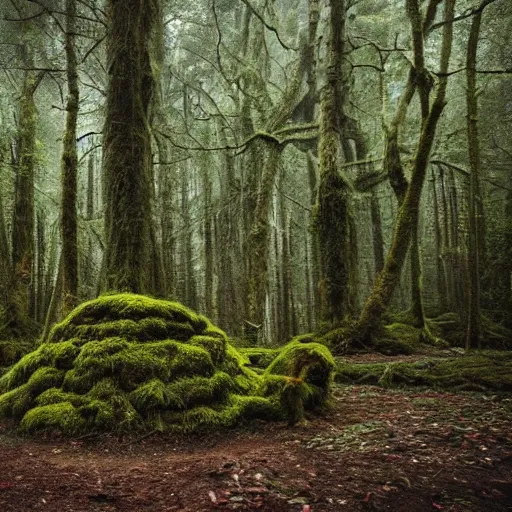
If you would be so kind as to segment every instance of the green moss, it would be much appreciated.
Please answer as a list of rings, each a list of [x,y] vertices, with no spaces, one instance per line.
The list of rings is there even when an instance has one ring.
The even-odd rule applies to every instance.
[[[318,342],[336,351],[336,353],[343,353],[348,351],[351,347],[351,340],[352,332],[349,326],[345,326],[330,330],[318,338]]]
[[[120,431],[121,427],[118,423],[119,413],[117,414],[112,405],[102,400],[91,400],[79,408],[80,415],[85,419],[90,429],[92,425],[96,429],[101,431],[108,430],[113,430]]]
[[[183,433],[207,431],[214,429],[230,427],[251,419],[279,420],[284,418],[281,410],[267,398],[256,396],[243,396],[233,395],[227,402],[218,407],[200,406],[189,409],[182,413],[165,413],[164,418],[171,431]]]
[[[335,366],[335,361],[327,347],[318,343],[305,343],[296,339],[285,346],[263,374],[261,389],[263,395],[277,398],[290,423],[293,424],[303,419],[305,410],[313,410],[321,406],[328,404],[333,370]]]
[[[56,342],[76,336],[80,332],[76,328],[88,325],[93,327],[99,325],[107,324],[120,320],[129,320],[126,324],[117,324],[128,333],[138,320],[146,320],[151,317],[179,324],[190,324],[195,331],[202,332],[207,324],[204,318],[178,303],[160,300],[140,295],[126,293],[115,295],[105,295],[91,301],[83,303],[74,310],[60,323],[54,326],[49,337],[49,342]],[[122,333],[118,330],[117,335]]]
[[[337,366],[336,381],[342,383],[370,384],[388,387],[407,386],[426,386],[435,388],[450,389],[512,391],[512,354],[500,352],[483,352],[476,355],[447,359],[429,359],[413,363],[392,363],[358,364],[342,362]]]
[[[38,349],[26,355],[6,373],[0,378],[0,392],[8,391],[25,383],[33,372],[37,370],[39,367],[51,364],[51,355],[45,352],[41,345]]]
[[[299,341],[292,341],[284,347],[279,355],[266,370],[265,375],[284,375],[300,379],[316,386],[327,389],[330,385],[331,373],[335,366],[335,360],[327,347],[319,343],[302,343]]]
[[[134,391],[130,393],[129,397],[130,401],[136,409],[142,411],[146,410],[148,411],[156,409],[165,409],[169,404],[169,395],[167,391],[166,386],[160,379],[153,379],[137,387]]]
[[[187,340],[196,332],[189,322],[168,321],[158,318],[148,318],[137,321],[126,319],[117,320],[96,324],[89,324],[79,325],[67,324],[60,332],[61,340],[71,336],[81,340],[102,340],[116,336],[120,336],[127,340],[145,341],[159,339],[164,339]]]
[[[225,337],[216,337],[209,335],[197,335],[190,338],[190,344],[198,346],[203,348],[208,351],[214,364],[217,364],[224,360],[226,355],[226,351],[227,343]]]
[[[81,371],[76,369],[72,369],[66,372],[63,382],[62,389],[67,392],[69,391],[82,394],[88,392],[93,387],[95,382],[98,378],[99,372],[95,372],[94,369],[87,371]]]
[[[89,398],[83,395],[75,394],[77,393],[66,392],[59,388],[50,388],[45,391],[38,396],[35,402],[39,405],[47,405],[56,404],[62,402],[68,402],[77,407],[83,406],[90,402]]]
[[[169,409],[177,409],[186,408],[200,404],[211,403],[215,401],[224,401],[227,397],[229,393],[235,390],[235,384],[232,377],[223,372],[218,372],[210,378],[200,377],[194,377],[182,379],[168,385],[166,389],[168,400]]]
[[[64,378],[65,372],[56,368],[50,367],[40,367],[30,377],[27,384],[33,394],[38,395],[50,388],[60,386]]]
[[[126,294],[102,297],[79,306],[62,322],[53,328],[49,341],[23,358],[0,378],[0,416],[23,418],[19,426],[28,433],[42,430],[57,431],[67,435],[90,431],[131,432],[153,430],[186,432],[231,426],[250,418],[285,419],[302,419],[304,409],[316,407],[327,396],[333,359],[326,347],[309,343],[307,339],[296,340],[280,351],[265,354],[270,364],[266,376],[260,376],[249,367],[250,360],[228,343],[225,333],[211,324],[208,320],[175,303]]]
[[[85,421],[75,407],[69,401],[60,403],[35,407],[26,413],[21,421],[20,426],[22,430],[31,433],[37,431],[46,430],[57,431],[65,435],[74,435],[84,430],[85,425]]]
[[[399,323],[393,323],[382,328],[374,338],[374,349],[379,352],[389,355],[406,354],[411,354],[418,350],[420,341],[421,330],[407,324]]]
[[[189,376],[196,375],[209,377],[214,374],[214,365],[210,353],[202,347],[192,345],[180,344],[176,357],[171,361],[170,370],[173,377]]]
[[[0,416],[5,417],[9,417],[20,418],[28,411],[33,404],[33,395],[28,385],[26,384],[1,395],[0,396]]]
[[[269,366],[278,355],[281,351],[278,349],[267,348],[259,347],[251,347],[247,348],[240,348],[239,350],[241,354],[248,358],[251,365],[256,367],[265,369]]]

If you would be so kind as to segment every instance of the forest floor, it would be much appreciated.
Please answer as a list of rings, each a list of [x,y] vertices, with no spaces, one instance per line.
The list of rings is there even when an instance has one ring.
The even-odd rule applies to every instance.
[[[512,394],[454,393],[412,389],[392,390],[369,386],[338,386],[334,394],[334,406],[329,415],[292,428],[282,424],[257,422],[244,429],[178,439],[155,436],[136,439],[105,437],[95,439],[23,438],[13,435],[7,423],[0,424],[0,512],[25,512],[35,510],[54,512],[114,511],[118,512],[242,510],[275,512],[374,511],[416,512],[442,510],[454,512],[501,511],[512,510]],[[370,362],[367,355],[360,360]]]

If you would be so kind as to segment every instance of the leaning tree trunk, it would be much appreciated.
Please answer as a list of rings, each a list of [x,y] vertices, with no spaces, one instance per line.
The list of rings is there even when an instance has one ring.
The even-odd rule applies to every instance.
[[[412,176],[398,213],[390,249],[387,255],[384,267],[374,285],[372,292],[366,301],[356,326],[356,337],[360,340],[368,340],[371,331],[379,321],[389,304],[394,290],[399,281],[401,272],[407,253],[413,230],[417,228],[418,222],[420,198],[438,122],[444,108],[447,84],[447,73],[451,52],[453,32],[452,22],[455,0],[446,0],[445,7],[445,18],[447,22],[443,29],[443,39],[440,62],[441,73],[436,96],[422,124],[422,129],[415,156],[412,166]],[[415,65],[417,69],[421,69],[423,42],[419,40],[417,32],[417,17],[411,16],[415,46]],[[414,4],[415,11],[419,11],[418,0],[406,0],[406,5]],[[420,98],[423,112],[425,106],[425,97],[424,92],[420,91]]]
[[[106,253],[105,258],[105,288],[110,290],[152,293],[155,285],[153,257],[155,253],[152,224],[151,142],[149,120],[149,112],[154,86],[150,52],[152,35],[159,11],[158,0],[108,0],[108,11],[110,26],[107,49],[109,80],[103,146],[104,156]]]
[[[79,93],[77,63],[77,58],[75,44],[76,20],[76,0],[66,0],[66,7],[67,19],[65,44],[67,63],[67,79],[68,89],[66,127],[63,142],[63,150],[61,168],[62,197],[61,210],[62,257],[63,273],[62,287],[63,297],[63,314],[65,315],[77,305],[78,299],[77,295],[78,287],[78,248],[77,225],[77,177],[78,163],[76,141],[77,121],[79,105]]]

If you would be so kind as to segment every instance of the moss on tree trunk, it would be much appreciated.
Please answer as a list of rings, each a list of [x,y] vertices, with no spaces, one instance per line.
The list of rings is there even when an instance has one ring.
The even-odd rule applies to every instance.
[[[395,288],[398,283],[412,235],[418,224],[420,198],[438,122],[444,108],[447,83],[447,78],[444,74],[439,80],[436,96],[428,113],[422,123],[422,128],[413,162],[411,179],[398,213],[391,244],[383,269],[378,276],[373,289],[364,306],[355,329],[355,337],[360,340],[365,340],[369,338],[372,330],[377,325],[388,306]],[[444,24],[440,67],[442,74],[447,72],[451,51],[453,30],[451,22]],[[417,17],[410,12],[413,40],[415,44],[415,65],[417,72],[421,71],[423,60],[422,41],[417,40]],[[445,20],[449,21],[453,18],[454,0],[448,0],[445,4]],[[417,0],[407,0],[407,6],[414,11],[417,7]],[[420,97],[423,108],[423,96],[420,91]]]
[[[342,62],[344,49],[346,4],[344,0],[331,0],[330,22],[331,34],[328,46],[329,58],[327,74],[327,82],[323,90],[320,108],[319,154],[320,179],[315,222],[319,240],[322,274],[321,286],[323,310],[322,316],[333,324],[339,324],[345,317],[353,312],[355,284],[353,277],[355,271],[353,253],[355,249],[353,225],[350,215],[350,185],[340,172],[341,165],[346,158],[343,142],[346,123],[342,90],[344,79]]]
[[[105,258],[105,285],[106,289],[150,293],[156,289],[155,268],[153,261],[155,253],[152,226],[151,201],[152,195],[151,146],[149,113],[154,87],[154,80],[151,62],[150,48],[156,17],[160,11],[157,0],[142,1],[138,0],[108,0],[108,11],[110,25],[107,48],[109,81],[107,99],[103,149],[104,153],[105,231],[107,242]]]
[[[15,333],[24,334],[30,322],[30,298],[33,275],[34,243],[35,214],[34,203],[34,183],[36,140],[36,124],[37,114],[34,96],[36,90],[42,78],[42,74],[27,69],[24,74],[20,105],[17,143],[18,147],[12,237],[12,253],[14,276],[14,282],[9,314],[10,318],[10,327]],[[24,49],[26,65],[31,66],[32,61],[25,44]]]

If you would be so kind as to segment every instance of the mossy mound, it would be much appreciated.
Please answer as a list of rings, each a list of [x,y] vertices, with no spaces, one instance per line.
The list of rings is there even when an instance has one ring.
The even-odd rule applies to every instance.
[[[279,400],[280,408],[284,410],[291,424],[301,421],[304,417],[304,409],[316,410],[329,404],[329,393],[332,375],[336,363],[328,348],[324,345],[317,343],[294,339],[282,349],[280,353],[272,362],[263,374],[262,391],[264,395],[272,396]]]
[[[382,328],[378,336],[376,336],[374,343],[374,349],[378,352],[388,355],[411,354],[419,350],[421,330],[407,324],[399,323],[393,323]]]
[[[442,359],[428,359],[412,363],[381,363],[367,364],[349,363],[342,361],[338,364],[335,378],[337,382],[347,384],[360,384],[377,385],[385,387],[418,386],[446,389],[482,391],[486,390],[499,391],[512,391],[512,354],[508,352],[498,352],[484,351],[470,356]]]
[[[301,416],[302,410],[315,408],[327,400],[331,375],[334,364],[326,347],[303,344],[304,350],[295,348],[291,344],[283,349],[279,357],[287,361],[261,377],[248,367],[249,360],[228,343],[225,333],[211,324],[208,320],[178,303],[153,299],[135,294],[121,294],[101,297],[77,307],[65,320],[54,326],[47,341],[25,356],[0,379],[0,416],[18,418],[22,430],[28,432],[47,430],[73,435],[94,431],[121,432],[151,431],[188,432],[231,426],[249,418],[280,419]],[[284,405],[287,385],[270,385],[267,381],[287,383],[291,378],[300,383],[303,392],[296,403],[299,413]]]

